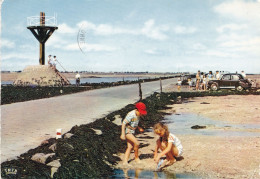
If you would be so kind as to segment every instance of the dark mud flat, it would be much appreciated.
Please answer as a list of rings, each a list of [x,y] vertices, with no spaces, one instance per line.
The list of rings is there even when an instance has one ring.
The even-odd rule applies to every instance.
[[[65,134],[64,134],[62,139],[55,140],[57,139],[52,138],[45,142],[40,146],[25,153],[20,155],[18,159],[4,162],[1,165],[1,174],[2,178],[51,178],[51,172],[53,167],[46,165],[54,161],[59,161],[61,167],[57,167],[57,172],[54,173],[53,178],[96,178],[112,176],[113,174],[114,166],[120,159],[115,155],[119,152],[124,152],[126,147],[125,142],[120,141],[121,127],[113,123],[117,114],[123,119],[130,110],[134,109],[134,104],[130,104],[119,110],[114,112],[113,112],[104,117],[86,125],[74,126],[68,133],[73,135],[69,138],[64,138]],[[185,98],[195,97],[228,95],[228,93],[223,93],[219,92],[215,93],[182,93],[155,93],[142,101],[147,105],[148,115],[140,122],[140,126],[144,128],[149,128],[159,121],[163,119],[166,114],[158,111],[161,110],[167,109],[167,105],[175,103]],[[42,153],[46,154],[55,153],[50,157],[48,157],[44,163],[41,163],[31,160],[32,156],[37,153]],[[55,149],[50,149],[52,145],[56,145]],[[239,93],[243,95],[247,93]]]

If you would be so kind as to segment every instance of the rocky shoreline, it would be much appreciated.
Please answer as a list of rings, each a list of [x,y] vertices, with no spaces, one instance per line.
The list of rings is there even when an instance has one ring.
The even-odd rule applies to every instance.
[[[56,139],[52,138],[42,142],[42,145],[25,153],[18,157],[18,159],[4,162],[1,165],[1,177],[36,178],[86,178],[94,178],[111,176],[114,168],[120,168],[121,155],[125,150],[126,146],[124,142],[120,140],[121,126],[121,121],[130,110],[134,109],[134,105],[130,104],[117,111],[111,113],[105,117],[85,125],[75,126],[67,133],[63,135],[62,139]],[[147,104],[148,114],[140,124],[147,132],[138,135],[139,139],[144,140],[140,146],[141,152],[141,160],[145,159],[151,162],[152,158],[151,151],[142,153],[142,149],[153,147],[147,143],[154,143],[148,140],[154,140],[153,133],[148,131],[154,124],[163,119],[166,114],[172,113],[172,106],[169,105],[181,103],[184,98],[211,96],[220,96],[234,94],[238,94],[235,92],[208,92],[204,93],[198,92],[172,92],[170,93],[155,93],[141,101]],[[176,163],[172,169],[168,168],[167,170],[177,172],[185,171],[187,172],[196,173],[196,169],[201,165],[201,162],[193,162],[195,156],[190,154],[189,158],[186,156],[184,160]],[[187,146],[193,146],[192,141],[201,140],[193,136],[185,137],[181,135],[181,139]],[[207,177],[210,172],[203,171],[197,173],[203,176],[203,172],[207,172]],[[209,146],[214,140],[212,139],[207,141]],[[215,171],[211,174],[215,176]],[[238,143],[240,140],[234,140]],[[241,94],[249,94],[247,93],[238,93]],[[219,140],[220,144],[222,139]],[[253,94],[259,94],[258,92]]]

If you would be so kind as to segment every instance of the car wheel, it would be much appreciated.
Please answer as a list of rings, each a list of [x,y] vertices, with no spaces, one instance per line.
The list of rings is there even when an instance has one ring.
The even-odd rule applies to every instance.
[[[236,90],[239,91],[243,91],[243,87],[239,85],[239,86],[236,87]]]
[[[217,91],[218,89],[218,85],[215,83],[214,82],[211,86],[211,90],[213,91]]]

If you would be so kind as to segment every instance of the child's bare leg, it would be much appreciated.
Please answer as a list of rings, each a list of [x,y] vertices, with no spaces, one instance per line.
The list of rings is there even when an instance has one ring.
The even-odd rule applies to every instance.
[[[168,161],[166,165],[171,165],[176,162],[175,156],[178,156],[179,152],[177,147],[174,146],[176,145],[173,145],[171,151],[167,153],[167,158],[168,156],[167,160],[168,158],[169,162]]]
[[[132,148],[133,150],[133,145],[130,143],[131,142],[127,140],[127,147],[124,158],[123,163],[125,165],[129,164],[128,163],[128,161]]]
[[[133,134],[127,134],[126,137],[127,141],[128,141],[132,144],[134,151],[135,157],[135,161],[138,162],[140,161],[138,153],[139,145],[139,143]]]
[[[171,151],[166,154],[166,159],[168,160],[164,162],[163,165],[171,165],[176,162],[176,160],[174,156],[178,156],[179,150],[178,152],[177,146],[176,148],[173,144]],[[157,144],[162,151],[167,147],[167,144],[163,142],[160,142],[158,139]]]

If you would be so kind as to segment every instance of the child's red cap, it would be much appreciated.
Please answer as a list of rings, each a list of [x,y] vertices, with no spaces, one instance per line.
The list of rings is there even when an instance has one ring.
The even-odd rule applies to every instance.
[[[144,104],[145,103],[140,102],[136,103],[136,107],[138,111],[139,111],[141,115],[146,115],[147,113],[146,109],[146,105]]]

